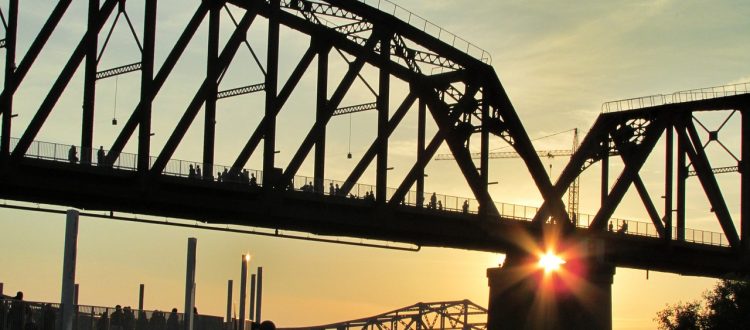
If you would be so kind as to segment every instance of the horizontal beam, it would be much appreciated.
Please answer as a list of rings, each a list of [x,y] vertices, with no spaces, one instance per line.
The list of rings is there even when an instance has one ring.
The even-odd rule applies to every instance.
[[[242,87],[221,91],[217,94],[217,99],[221,99],[231,97],[247,94],[253,93],[265,90],[265,83],[260,83],[258,84],[250,85]]]
[[[140,70],[142,66],[142,62],[134,63],[117,67],[111,69],[100,71],[96,73],[96,79],[98,80],[108,78],[115,76],[132,72]]]
[[[737,166],[727,166],[729,167],[724,167],[712,168],[712,172],[715,174],[721,174],[728,173],[739,172],[739,167]],[[693,170],[689,170],[691,171],[688,171],[688,177],[695,176],[697,176],[697,171]]]
[[[372,110],[377,110],[377,102],[370,102],[372,103],[367,103],[339,108],[334,111],[332,116],[335,116],[347,114]]]
[[[546,157],[550,158],[560,156],[571,156],[573,152],[572,150],[538,150],[536,152],[539,157]],[[493,152],[488,154],[489,158],[492,159],[520,158],[520,156],[517,152],[513,151],[509,151],[507,152]],[[454,160],[453,154],[440,154],[436,156],[435,160]],[[481,159],[481,153],[471,153],[471,159]]]

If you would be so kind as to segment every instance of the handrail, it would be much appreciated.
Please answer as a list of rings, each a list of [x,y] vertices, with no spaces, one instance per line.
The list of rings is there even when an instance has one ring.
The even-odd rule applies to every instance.
[[[680,91],[669,94],[659,94],[633,98],[611,101],[602,104],[602,113],[616,112],[663,105],[703,100],[721,97],[731,96],[750,93],[750,82],[740,83]]]
[[[232,184],[248,185],[252,188],[262,187],[263,170],[243,169],[237,177],[228,177],[230,166],[214,164],[208,173],[197,174],[197,167],[203,164],[199,162],[174,159],[170,159],[162,174],[175,177],[180,177],[192,180]],[[421,196],[415,191],[408,191],[400,205],[407,206],[438,214],[446,212],[454,213],[477,214],[479,210],[479,203],[477,199],[433,193]],[[293,177],[287,188],[290,191],[311,193],[340,199],[346,198],[366,203],[373,202],[377,186],[354,182],[349,196],[340,196],[338,188],[344,186],[345,181],[325,179],[321,182],[322,191],[315,191],[314,177],[298,176]],[[79,160],[72,161],[69,157],[70,145],[39,141],[33,141],[24,157],[79,164]],[[524,221],[530,221],[538,211],[537,207],[506,203],[494,202],[500,218]],[[627,234],[651,237],[660,236],[652,223],[615,218],[610,218],[613,228],[619,229],[627,222]],[[729,246],[728,240],[720,233],[694,229],[686,229],[685,241],[695,243],[719,246]],[[120,170],[137,171],[137,154],[121,153],[112,165],[100,164],[95,154],[90,165],[83,166],[104,166]],[[577,228],[588,228],[595,215],[580,213],[572,215]],[[389,201],[395,192],[396,188],[386,188],[386,197]],[[18,138],[11,138],[11,151],[18,142]],[[157,157],[150,157],[152,165]],[[672,235],[676,238],[676,227]],[[80,148],[75,146],[78,154]]]
[[[488,52],[463,38],[445,29],[391,1],[387,0],[357,0],[363,3],[402,20],[413,27],[421,30],[463,52],[468,55],[478,59],[485,64],[492,65],[492,60],[491,56]]]

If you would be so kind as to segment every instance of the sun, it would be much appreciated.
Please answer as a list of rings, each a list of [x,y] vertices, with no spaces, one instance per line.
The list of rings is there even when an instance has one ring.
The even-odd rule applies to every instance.
[[[541,256],[540,257],[538,264],[539,267],[544,269],[545,273],[548,273],[556,271],[560,269],[561,265],[567,263],[562,258],[556,255],[553,252],[549,251]]]

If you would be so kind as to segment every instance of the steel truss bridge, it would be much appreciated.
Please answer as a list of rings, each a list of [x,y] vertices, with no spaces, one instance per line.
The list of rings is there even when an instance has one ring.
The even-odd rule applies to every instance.
[[[487,309],[468,300],[452,301],[425,303],[419,303],[392,311],[366,318],[319,326],[294,328],[283,328],[287,330],[351,330],[355,329],[362,330],[415,330],[419,329],[428,330],[483,330],[487,328]]]
[[[739,120],[743,136],[750,123],[750,95],[745,84],[614,102],[607,104],[556,183],[551,181],[484,50],[387,1],[317,0],[207,0],[183,4],[192,14],[173,43],[159,42],[159,50],[166,50],[162,65],[156,67],[157,24],[168,9],[157,10],[157,0],[142,0],[143,18],[134,24],[124,0],[88,0],[86,30],[76,37],[72,53],[59,64],[41,61],[53,32],[64,29],[63,19],[71,9],[71,0],[58,0],[44,22],[30,40],[20,40],[18,29],[24,27],[18,0],[10,0],[4,18],[5,83],[0,98],[2,125],[0,144],[0,198],[19,201],[259,227],[432,246],[499,252],[517,251],[531,240],[540,242],[548,228],[555,228],[572,241],[596,241],[605,244],[604,259],[617,266],[714,277],[745,276],[750,270],[750,232],[747,202],[749,144],[736,143],[725,150],[740,150],[725,168],[738,170],[742,192],[740,218],[734,220],[714,172],[719,172],[706,148],[721,141],[718,128],[706,128],[699,115],[706,112],[729,113],[732,120]],[[544,203],[531,214],[519,216],[496,204],[488,192],[490,140],[506,142],[520,156]],[[344,181],[327,181],[326,144],[333,116],[375,110],[375,137]],[[102,112],[96,101],[97,82],[124,74],[140,74],[136,105],[121,125],[114,141],[99,153],[94,142],[95,120]],[[154,107],[156,99],[172,97],[165,84],[179,74],[181,60],[190,56],[189,45],[197,43],[206,48],[205,73],[189,73],[201,84],[189,94],[191,98],[160,149],[152,144],[153,121],[166,110]],[[262,120],[245,132],[236,132],[233,143],[240,146],[221,183],[212,175],[226,168],[216,164],[218,100],[252,94],[261,99]],[[68,160],[69,147],[38,141],[64,92],[72,88],[75,74],[81,74],[82,103],[80,140],[73,161]],[[448,147],[474,197],[441,202],[450,210],[436,208],[425,192],[425,168],[443,144]],[[417,113],[415,160],[397,187],[387,188],[391,137],[408,113]],[[600,209],[589,218],[567,212],[562,198],[570,183],[595,164],[602,169]],[[650,217],[641,229],[628,231],[646,235],[620,235],[606,230],[614,212],[631,186],[635,188]],[[692,217],[686,210],[687,180],[695,176],[723,233],[698,232],[687,229]],[[98,67],[105,48],[123,46],[109,41],[116,20],[126,21],[138,48],[139,61],[108,68]],[[286,111],[311,118],[290,161],[281,167],[275,153],[284,123],[277,118]],[[235,54],[247,47],[260,74],[244,85],[224,86],[221,79],[232,73]],[[651,158],[665,159],[663,208],[655,202],[639,172]],[[37,66],[51,70],[52,86],[37,99],[19,98],[30,73]],[[281,31],[309,44],[283,81]],[[200,161],[187,162],[174,159],[178,147],[192,148],[185,138],[190,128],[201,131]],[[314,90],[305,110],[288,103],[306,74],[314,75]],[[343,104],[354,93],[354,83],[367,86],[372,98],[360,104]],[[261,169],[247,172],[243,169],[255,153],[263,160]],[[368,168],[374,168],[376,183],[370,187],[359,184]],[[308,159],[314,166],[310,179],[298,173]],[[253,27],[263,31],[261,41],[246,37]],[[21,112],[19,105],[32,103],[36,110]],[[203,166],[202,174],[189,171],[192,164]],[[427,120],[438,129],[428,137]],[[470,151],[479,148],[481,157],[475,162]],[[18,52],[19,41],[29,45],[25,53]],[[472,201],[465,213],[461,211],[463,199]],[[136,153],[123,152],[130,141]],[[625,164],[620,170],[609,161]],[[18,126],[19,115],[28,125]],[[199,31],[205,40],[194,40]],[[655,148],[663,140],[666,148]]]

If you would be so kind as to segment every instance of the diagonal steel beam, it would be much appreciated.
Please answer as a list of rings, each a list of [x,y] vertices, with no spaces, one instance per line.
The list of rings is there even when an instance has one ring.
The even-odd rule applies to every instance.
[[[450,110],[446,104],[442,102],[434,90],[428,90],[420,85],[420,95],[427,104],[431,114],[441,131],[444,131],[445,139],[455,159],[476,199],[486,204],[479,206],[490,214],[498,214],[497,209],[487,191],[486,187],[482,187],[482,179],[476,166],[472,160],[469,150],[465,147],[463,141],[458,139],[458,136],[453,133],[455,120],[450,115]],[[470,85],[462,100],[473,99],[478,89]],[[459,102],[452,111],[455,113],[462,113],[461,107],[465,106],[466,102]]]
[[[396,190],[392,195],[388,204],[395,205],[401,202],[409,191],[410,187],[418,180],[419,176],[424,176],[423,171],[426,165],[436,152],[445,139],[444,131],[438,130],[427,145],[423,152],[424,153],[424,157],[418,160],[412,167]],[[454,114],[452,120],[458,119],[458,116]],[[422,196],[417,196],[417,198],[422,198]]]
[[[248,10],[227,42],[218,59],[217,70],[213,72],[214,76],[207,76],[172,133],[166,143],[160,154],[154,162],[150,172],[153,174],[161,174],[168,162],[198,113],[201,107],[211,92],[211,85],[217,82],[219,73],[226,69],[242,43],[246,35],[247,31],[257,15],[257,11],[252,10]]]
[[[355,61],[351,63],[347,72],[342,79],[327,105],[328,113],[317,120],[309,132],[301,145],[293,157],[286,170],[282,175],[279,181],[275,183],[277,188],[285,187],[289,183],[300,167],[309,153],[317,138],[330,119],[334,111],[339,105],[342,100],[357,77],[357,75],[365,64],[365,59],[359,56]],[[372,34],[364,47],[372,51],[379,40],[377,34]]]
[[[636,189],[639,194],[641,199],[645,206],[648,214],[652,221],[660,238],[665,238],[665,227],[651,198],[645,185],[642,180],[640,176],[636,174],[634,181],[634,185]]]
[[[589,226],[591,230],[604,230],[608,221],[619,204],[630,186],[635,180],[640,170],[664,131],[665,127],[661,121],[653,120],[651,125],[647,131],[643,141],[637,148],[637,150],[627,153],[620,150],[620,154],[628,154],[622,156],[629,158],[621,175],[616,182],[602,205]]]
[[[740,239],[725,201],[722,195],[721,190],[712,171],[709,161],[705,152],[701,146],[701,142],[692,120],[687,123],[680,123],[682,129],[678,129],[678,135],[682,136],[681,142],[685,144],[684,148],[695,169],[700,182],[715,214],[731,246],[738,249],[740,245]]]
[[[15,93],[21,82],[29,71],[34,62],[40,53],[51,35],[64,15],[72,1],[73,0],[60,0],[57,4],[38,34],[30,46],[24,57],[15,70],[14,79],[14,84],[4,86],[4,90],[0,96],[0,104],[4,104],[6,98]],[[116,2],[116,0],[111,0],[107,2]]]
[[[372,162],[377,154],[378,149],[377,147],[380,142],[378,137],[373,142],[340,188],[339,193],[342,196],[347,196],[353,187],[367,168]],[[412,92],[410,92],[396,111],[391,118],[388,124],[386,137],[389,137],[395,130],[408,111],[417,99],[416,94]]]
[[[278,95],[276,102],[276,116],[280,111],[289,98],[316,55],[316,48],[313,41],[310,46],[304,54]],[[241,151],[231,168],[231,174],[236,174],[243,168],[263,138],[264,130],[265,132],[266,117],[264,116]]]
[[[164,84],[171,72],[205,17],[208,13],[209,7],[206,2],[202,2],[187,25],[173,48],[168,55],[159,71],[153,79],[152,94],[156,95]],[[139,103],[131,115],[116,139],[106,157],[106,163],[111,164],[117,159],[142,119],[143,103]]]
[[[89,41],[88,35],[84,35],[53,85],[50,91],[45,98],[16,146],[11,156],[12,158],[17,160],[23,157],[49,115],[85,56]],[[105,22],[114,9],[116,2],[115,0],[107,0],[101,8],[96,26],[91,28],[97,33],[101,30]]]
[[[585,136],[576,153],[574,153],[558,178],[553,187],[550,195],[545,197],[545,200],[537,212],[533,220],[536,224],[544,221],[550,212],[549,210],[552,200],[557,201],[561,199],[565,192],[575,179],[582,173],[584,166],[588,160],[594,157],[596,152],[601,149],[601,143],[606,144],[608,135],[607,129],[613,124],[608,119],[612,117],[605,117],[599,116],[593,125],[589,133]]]

